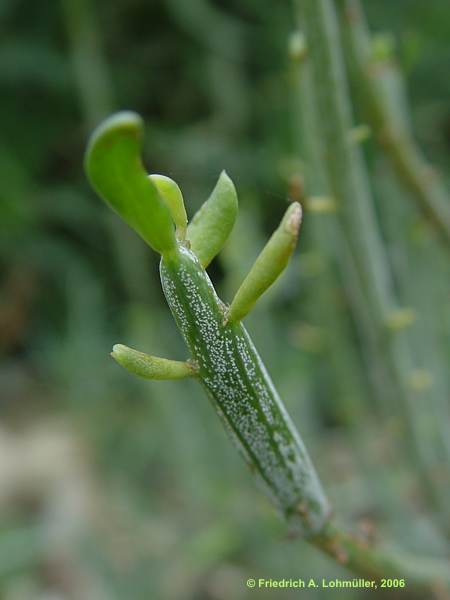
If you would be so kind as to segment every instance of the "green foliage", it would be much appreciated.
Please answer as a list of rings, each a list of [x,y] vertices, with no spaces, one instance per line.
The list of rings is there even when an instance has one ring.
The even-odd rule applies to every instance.
[[[54,595],[115,599],[254,598],[243,586],[246,578],[263,572],[275,577],[342,577],[347,571],[298,542],[285,543],[285,531],[254,487],[192,379],[172,382],[139,382],[117,367],[107,352],[118,339],[155,354],[185,359],[185,348],[168,313],[156,278],[157,260],[136,235],[100,205],[85,180],[81,165],[87,136],[104,117],[121,108],[131,108],[145,116],[150,173],[165,173],[180,184],[192,213],[206,200],[222,168],[239,184],[240,216],[221,255],[212,261],[208,271],[220,295],[229,301],[285,210],[285,199],[300,200],[305,210],[300,249],[274,294],[264,295],[246,323],[296,424],[300,427],[334,506],[339,506],[343,520],[363,522],[364,529],[420,554],[446,555],[448,546],[405,443],[405,423],[390,375],[371,354],[366,328],[367,300],[355,288],[346,235],[337,240],[335,224],[339,206],[316,170],[312,197],[332,199],[335,213],[310,211],[307,157],[299,148],[305,135],[287,52],[287,39],[297,27],[288,3],[159,0],[155,2],[65,0],[61,3],[26,3],[10,0],[0,3],[2,27],[0,141],[0,390],[1,419],[0,444],[0,596],[6,600]],[[388,335],[403,335],[412,349],[414,366],[406,385],[413,390],[420,424],[434,442],[423,446],[434,481],[448,482],[449,262],[440,242],[393,171],[374,134],[361,146],[368,166],[374,210],[398,303],[417,318],[398,332],[383,328],[382,347]],[[363,2],[372,34],[392,34],[397,92],[398,73],[403,74],[401,112],[427,158],[443,175],[443,185],[448,188],[448,50],[450,6],[441,0],[398,2]],[[353,125],[367,124],[367,113],[358,81],[352,85]],[[367,594],[346,590],[348,599]],[[299,595],[285,590],[286,599]]]
[[[203,267],[220,251],[230,231],[237,213],[237,200],[234,185],[223,171],[211,196],[196,216],[185,238],[162,253],[160,269],[162,286],[171,311],[191,353],[190,364],[146,355],[118,343],[114,346],[112,356],[117,362],[136,375],[150,379],[176,379],[196,375],[206,390],[217,412],[250,468],[266,486],[270,496],[289,521],[305,535],[318,534],[329,519],[329,507],[307,452],[288,416],[285,408],[247,332],[239,322],[248,313],[259,297],[275,280],[284,269],[295,247],[301,219],[301,206],[296,202],[288,209],[281,223],[254,264],[227,312],[218,297]],[[86,169],[93,184],[111,206],[138,231],[157,220],[160,206],[148,201],[148,194],[141,188],[142,168],[137,171],[129,168],[131,162],[141,164],[134,145],[132,160],[127,150],[129,130],[138,120],[137,116],[126,113],[120,113],[107,119],[94,133],[87,150]],[[172,214],[177,220],[180,213],[181,193],[175,183],[159,178],[159,183]],[[132,210],[137,203],[146,207],[146,212]],[[154,231],[148,241],[155,248]],[[117,173],[123,174],[118,186]],[[124,165],[117,164],[123,155]]]

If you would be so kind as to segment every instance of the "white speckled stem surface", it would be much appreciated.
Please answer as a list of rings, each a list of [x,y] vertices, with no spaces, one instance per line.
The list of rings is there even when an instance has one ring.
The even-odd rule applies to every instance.
[[[218,297],[208,276],[193,253],[179,245],[178,253],[161,260],[161,282],[168,303],[177,324],[199,369],[199,378],[230,435],[253,472],[262,482],[274,502],[290,521],[306,536],[319,532],[328,521],[330,512],[328,503],[308,454],[247,332],[241,323],[224,324],[225,306]]]

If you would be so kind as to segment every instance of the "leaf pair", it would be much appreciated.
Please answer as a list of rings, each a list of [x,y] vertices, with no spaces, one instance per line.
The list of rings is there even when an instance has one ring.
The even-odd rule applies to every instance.
[[[234,184],[223,171],[210,197],[200,209],[189,226],[181,190],[174,181],[163,175],[147,175],[140,156],[142,147],[143,129],[142,119],[136,113],[125,111],[112,116],[99,126],[90,139],[85,158],[85,168],[90,181],[96,191],[153,249],[163,255],[176,249],[177,239],[182,242],[188,238],[192,250],[205,268],[220,250],[231,232],[237,215],[238,204]]]

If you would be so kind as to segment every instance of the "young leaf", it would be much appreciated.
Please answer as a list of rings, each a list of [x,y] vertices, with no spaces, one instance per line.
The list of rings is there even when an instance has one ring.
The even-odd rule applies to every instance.
[[[187,237],[191,245],[191,249],[199,259],[205,269],[222,248],[232,229],[236,219],[238,208],[237,194],[233,182],[223,170],[210,196],[195,215],[188,227]]]
[[[177,236],[180,240],[184,240],[186,236],[187,224],[187,216],[182,193],[176,182],[166,176],[158,174],[151,174],[150,178],[157,188],[161,197],[165,202],[171,212],[172,218],[176,226]]]
[[[126,111],[115,114],[104,121],[94,132],[89,142],[85,157],[85,169],[90,182],[99,194],[153,249],[162,254],[174,248],[176,244],[172,219],[170,211],[160,196],[157,189],[145,171],[140,156],[143,127],[142,119],[135,113]]]
[[[119,364],[133,374],[137,375],[144,378],[154,380],[166,380],[177,379],[196,376],[196,372],[194,366],[187,362],[177,361],[151,356],[121,344],[115,344],[111,355],[116,361]]]
[[[258,257],[236,294],[229,309],[227,319],[230,322],[240,321],[248,314],[258,299],[272,284],[279,276],[287,265],[289,259],[295,248],[302,217],[302,211],[299,203],[294,202],[287,210],[280,224]]]

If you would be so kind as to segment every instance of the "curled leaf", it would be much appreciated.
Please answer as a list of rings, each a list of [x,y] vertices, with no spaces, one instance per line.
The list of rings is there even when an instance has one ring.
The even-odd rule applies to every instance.
[[[85,155],[85,167],[88,178],[96,191],[153,249],[162,254],[173,249],[176,243],[172,219],[170,211],[160,196],[156,187],[148,176],[143,166],[140,155],[142,143],[143,125],[142,119],[136,113],[124,111],[107,118],[92,134]]]

